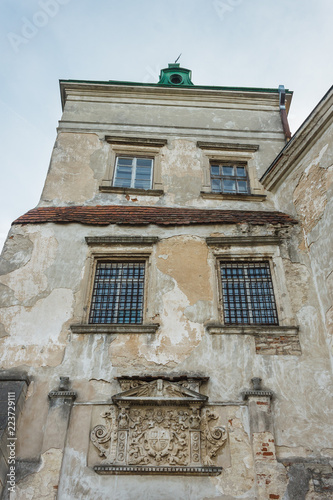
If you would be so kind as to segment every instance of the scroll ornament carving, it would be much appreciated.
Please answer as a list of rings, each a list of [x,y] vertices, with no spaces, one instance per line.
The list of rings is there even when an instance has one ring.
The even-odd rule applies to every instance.
[[[109,410],[100,415],[106,424],[95,426],[91,433],[91,441],[98,450],[104,464],[165,466],[212,465],[218,453],[227,441],[227,435],[224,428],[216,425],[219,418],[217,414],[210,409],[169,407],[164,408],[156,407],[143,408],[110,406]]]

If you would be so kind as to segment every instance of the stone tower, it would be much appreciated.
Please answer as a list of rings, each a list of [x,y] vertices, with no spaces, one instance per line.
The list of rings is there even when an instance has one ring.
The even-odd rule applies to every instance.
[[[14,222],[1,257],[0,379],[1,491],[5,499],[15,490],[15,498],[201,500],[208,499],[332,499],[332,333],[332,173],[332,88],[291,139],[287,118],[292,93],[281,86],[275,89],[194,86],[191,71],[171,63],[156,84],[60,80],[63,113],[39,205]]]

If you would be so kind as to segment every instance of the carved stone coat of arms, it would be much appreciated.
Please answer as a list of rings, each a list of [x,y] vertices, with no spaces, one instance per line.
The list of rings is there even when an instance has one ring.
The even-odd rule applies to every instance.
[[[201,475],[215,475],[221,473],[221,468],[214,465],[217,455],[227,441],[227,434],[225,428],[219,425],[219,417],[207,404],[208,398],[198,392],[201,379],[183,379],[178,380],[156,379],[143,380],[137,379],[119,379],[121,386],[124,391],[111,397],[113,404],[102,414],[103,424],[96,425],[91,432],[91,441],[98,451],[102,461],[93,469],[100,474],[162,474],[171,473]]]

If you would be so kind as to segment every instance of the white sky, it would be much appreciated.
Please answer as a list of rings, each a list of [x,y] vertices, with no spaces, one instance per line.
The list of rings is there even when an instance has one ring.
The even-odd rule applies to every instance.
[[[193,83],[199,85],[266,87],[277,88],[280,83],[295,92],[289,118],[291,130],[295,131],[332,84],[333,0],[122,0],[1,0],[0,9],[1,49],[2,60],[0,67],[1,150],[0,249],[13,220],[38,204],[47,171],[61,111],[58,79],[147,81],[156,84],[160,70],[182,53],[181,65],[193,70]]]

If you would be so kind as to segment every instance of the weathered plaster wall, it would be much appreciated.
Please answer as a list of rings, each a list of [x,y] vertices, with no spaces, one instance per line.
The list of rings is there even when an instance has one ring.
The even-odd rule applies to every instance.
[[[291,176],[275,195],[268,193],[264,203],[200,198],[204,178],[205,152],[196,145],[196,141],[208,141],[259,144],[259,151],[248,154],[248,160],[260,176],[283,146],[284,140],[277,100],[254,101],[242,95],[236,103],[232,97],[220,102],[214,97],[189,100],[174,97],[149,99],[141,92],[133,92],[129,103],[127,94],[104,97],[100,103],[89,97],[68,97],[40,205],[101,204],[123,204],[259,210],[280,209],[299,218],[303,224],[288,229],[265,226],[234,225],[161,227],[110,226],[106,227],[55,224],[13,226],[5,245],[0,266],[0,369],[25,369],[32,379],[18,430],[17,453],[22,465],[17,488],[17,498],[54,498],[57,491],[59,499],[86,498],[153,499],[254,499],[315,500],[328,497],[323,492],[331,472],[329,460],[333,459],[333,438],[331,430],[332,374],[327,346],[329,323],[333,315],[329,294],[333,288],[333,273],[330,267],[332,242],[330,231],[333,151],[329,141],[331,131],[327,130],[312,149],[302,158]],[[119,392],[118,376],[167,375],[173,374],[200,374],[210,378],[201,390],[219,410],[228,429],[228,444],[219,457],[225,469],[218,477],[180,477],[99,476],[90,468],[97,456],[88,438],[100,410],[110,403],[110,396]],[[133,255],[148,254],[146,299],[144,322],[160,324],[155,334],[78,334],[71,331],[71,324],[87,323],[91,293],[92,263],[95,255]],[[218,256],[270,259],[279,318],[281,327],[301,327],[288,336],[260,332],[209,333],[207,323],[222,323],[216,260]],[[105,176],[112,146],[105,141],[105,135],[168,138],[168,143],[160,151],[163,197],[121,195],[98,190]],[[251,408],[241,397],[253,377],[262,377],[264,387],[274,392],[272,403],[256,401],[256,411],[269,413],[273,423],[267,429],[253,428]],[[151,246],[137,245],[87,246],[85,236],[143,236],[159,236],[159,242]],[[57,388],[59,376],[68,376],[77,395],[73,408],[49,405],[48,393]],[[260,237],[256,244],[226,246],[219,248],[207,246],[205,238],[213,236]],[[263,238],[280,234],[281,245],[266,244]]]
[[[333,258],[333,237],[331,227],[333,216],[333,200],[332,196],[333,184],[333,145],[332,141],[333,123],[323,131],[314,144],[310,143],[304,154],[299,158],[288,178],[281,185],[276,194],[278,206],[289,213],[294,214],[301,222],[303,237],[302,247],[306,250],[305,254],[309,262],[315,286],[313,293],[317,295],[320,303],[320,308],[318,312],[325,326],[326,338],[333,365],[333,270],[332,266]]]
[[[89,247],[84,240],[86,236],[124,235],[124,228],[112,226],[101,228],[71,224],[70,229],[64,225],[49,224],[37,226],[13,226],[3,254],[5,271],[10,271],[0,277],[4,292],[1,320],[7,335],[0,339],[1,368],[26,368],[32,380],[19,430],[18,454],[24,460],[38,459],[42,452],[42,464],[53,462],[63,451],[42,450],[48,407],[47,393],[56,387],[59,376],[69,376],[78,395],[73,412],[91,410],[82,404],[108,401],[111,395],[120,391],[114,377],[124,375],[183,373],[200,373],[211,378],[202,389],[213,402],[241,402],[241,392],[249,387],[251,378],[258,375],[275,394],[272,407],[275,432],[277,458],[285,460],[301,456],[308,459],[333,456],[333,439],[331,435],[331,402],[332,378],[320,306],[313,280],[313,273],[299,227],[293,227],[279,249],[258,245],[247,250],[264,257],[273,252],[277,271],[277,301],[283,325],[300,324],[301,355],[263,355],[257,353],[254,335],[236,334],[209,334],[205,328],[205,322],[220,320],[217,275],[213,250],[206,245],[205,238],[209,236],[262,236],[276,234],[273,227],[224,226],[146,227],[144,234],[160,237],[160,241],[151,247],[122,245],[105,248]],[[72,334],[69,325],[85,321],[89,299],[91,253],[113,254],[137,253],[151,251],[147,277],[148,287],[146,321],[161,324],[156,334]],[[163,492],[173,484],[178,488],[177,498],[255,498],[251,457],[247,457],[246,425],[244,418],[237,417],[238,436],[230,446],[231,464],[219,478],[189,481],[151,478],[148,489],[152,498],[157,487],[161,492],[161,498],[168,498]],[[61,498],[72,498],[84,492],[94,498],[102,498],[106,491],[121,492],[130,499],[134,487],[138,498],[147,488],[147,481],[138,478],[122,479],[97,477],[86,465],[87,448],[91,423],[89,417],[79,420],[73,416],[71,422],[73,437],[65,452],[65,464],[61,478]],[[38,473],[25,478],[20,489],[33,492],[41,481]],[[130,227],[126,229],[126,236],[142,236],[142,228]],[[226,255],[241,254],[243,248],[225,248]],[[13,250],[16,238],[20,247],[18,256]],[[231,403],[226,411],[234,411]]]
[[[100,101],[69,97],[66,102],[51,160],[50,167],[39,205],[102,204],[121,204],[169,206],[195,206],[199,208],[221,208],[221,200],[204,199],[200,196],[205,180],[204,168],[209,169],[204,152],[196,146],[196,141],[203,141],[260,145],[258,151],[248,155],[259,178],[284,145],[284,139],[277,98],[254,99],[252,95],[242,96],[235,100],[217,95],[204,95],[191,99],[180,96],[152,98],[147,94],[133,91],[130,99],[118,93],[100,97]],[[162,185],[165,195],[159,196],[130,195],[100,192],[99,187],[106,175],[110,152],[113,146],[105,141],[105,135],[135,137],[157,137],[169,140],[161,150]],[[223,208],[260,209],[273,209],[272,199],[269,195],[266,203],[222,200]],[[240,152],[237,160],[245,160]]]

